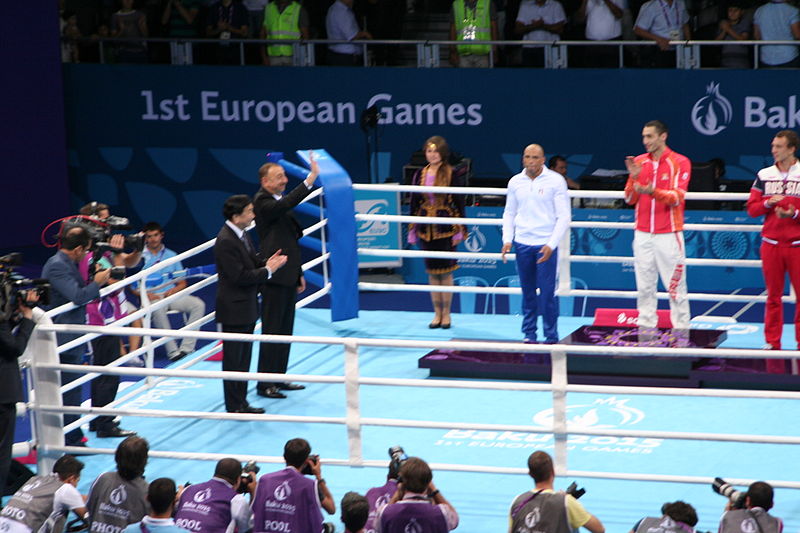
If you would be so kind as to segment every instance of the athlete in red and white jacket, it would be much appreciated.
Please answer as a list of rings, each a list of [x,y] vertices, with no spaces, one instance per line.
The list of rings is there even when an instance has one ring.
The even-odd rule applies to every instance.
[[[670,315],[673,328],[689,329],[690,311],[687,293],[685,255],[683,228],[684,199],[691,176],[691,163],[688,158],[671,150],[666,144],[669,129],[662,122],[656,120],[646,123],[641,134],[646,153],[636,157],[628,156],[625,161],[629,174],[625,189],[625,199],[628,204],[635,205],[636,220],[633,247],[637,294],[638,323],[640,327],[655,328],[657,323],[657,285],[659,275],[670,296]]]
[[[795,154],[799,142],[797,133],[791,130],[783,130],[778,132],[772,140],[771,149],[775,164],[759,171],[751,189],[746,210],[751,217],[764,216],[760,252],[763,273],[768,294],[765,308],[764,331],[768,349],[780,349],[783,326],[783,310],[782,299],[785,277],[787,272],[796,294],[800,294],[800,164]],[[767,360],[767,371],[774,373],[785,373],[785,360]],[[796,339],[800,347],[800,307],[796,307],[794,319]]]

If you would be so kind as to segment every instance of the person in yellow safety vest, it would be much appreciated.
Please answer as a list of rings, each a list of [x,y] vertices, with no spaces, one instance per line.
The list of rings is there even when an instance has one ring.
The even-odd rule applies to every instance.
[[[309,18],[307,12],[296,0],[273,0],[265,6],[264,17],[264,22],[261,28],[260,39],[280,39],[293,40],[309,38]],[[260,50],[263,64],[274,66],[293,66],[293,48],[292,44],[281,45],[273,44],[260,47]]]
[[[482,41],[497,40],[497,15],[493,0],[455,0],[452,5],[450,31],[450,40],[467,41]],[[491,49],[494,54],[494,62],[498,59],[496,46],[474,44],[451,46],[450,62],[454,66],[465,68],[490,68],[489,55]]]

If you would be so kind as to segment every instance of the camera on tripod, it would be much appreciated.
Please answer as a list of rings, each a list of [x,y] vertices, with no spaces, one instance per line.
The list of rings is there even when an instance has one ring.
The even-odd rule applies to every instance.
[[[34,307],[40,304],[49,305],[50,284],[47,279],[28,279],[14,272],[15,267],[22,266],[23,258],[21,253],[16,252],[0,257],[0,320],[5,321],[11,320],[20,302],[27,307]],[[23,298],[23,293],[26,297],[30,293],[38,294],[38,302]]]
[[[255,460],[250,460],[242,467],[241,480],[237,488],[237,493],[243,494],[248,492],[248,485],[255,480],[256,475],[259,473],[260,469]]]
[[[731,509],[741,509],[745,508],[746,493],[737,490],[730,484],[720,477],[716,477],[712,483],[712,489],[717,493],[730,500]]]

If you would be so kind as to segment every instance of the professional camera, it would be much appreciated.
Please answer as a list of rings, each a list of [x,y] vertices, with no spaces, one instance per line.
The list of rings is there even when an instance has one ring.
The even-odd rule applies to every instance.
[[[311,466],[306,462],[300,472],[304,475],[312,475],[313,473]],[[309,457],[310,461],[315,465],[319,464],[319,455],[315,454],[311,454]]]
[[[743,509],[745,506],[746,493],[737,490],[723,479],[717,476],[712,483],[712,489],[717,493],[729,499],[732,509]]]
[[[587,491],[583,488],[578,488],[576,482],[572,482],[565,490],[565,494],[566,493],[572,496],[576,499],[578,499],[583,496]]]
[[[92,241],[92,251],[105,251],[122,252],[126,250],[135,251],[142,251],[144,247],[144,237],[142,233],[124,235],[124,244],[122,249],[112,248],[109,242],[112,235],[124,230],[130,230],[132,226],[127,218],[116,216],[110,216],[105,219],[99,219],[83,215],[76,215],[63,219],[60,234],[65,235],[72,227],[82,227],[88,232]]]
[[[390,462],[389,466],[390,474],[390,478],[395,479],[399,478],[399,472],[402,465],[408,458],[402,447],[398,446],[389,447],[388,453],[390,457]]]
[[[260,469],[255,460],[251,460],[246,463],[242,469],[241,480],[238,487],[237,492],[243,494],[248,492],[248,484],[255,479],[256,475],[259,473]]]
[[[28,279],[14,273],[14,268],[22,265],[22,253],[11,253],[0,258],[0,320],[5,321],[11,320],[21,302],[27,307],[34,307],[40,304],[49,305],[49,297],[50,285],[47,279]],[[29,294],[33,292],[39,296],[38,302],[32,302],[22,299],[22,293]]]

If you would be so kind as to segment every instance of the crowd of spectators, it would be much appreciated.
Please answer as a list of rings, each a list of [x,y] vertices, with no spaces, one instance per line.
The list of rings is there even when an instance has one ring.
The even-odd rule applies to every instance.
[[[559,40],[612,41],[642,39],[642,46],[625,48],[624,66],[675,67],[675,49],[668,44],[670,40],[800,40],[800,11],[788,0],[776,0],[764,3],[759,0],[537,0],[328,0],[307,3],[297,0],[245,0],[61,0],[62,57],[65,62],[171,63],[292,65],[292,46],[249,44],[241,49],[227,41],[231,39],[325,39],[346,40],[423,38],[445,40]],[[449,50],[452,66],[487,66],[491,48],[494,66],[544,66],[543,46],[497,47],[464,44]],[[702,67],[748,68],[753,65],[753,47],[735,44],[703,48]],[[569,49],[569,67],[617,67],[620,59],[616,46],[574,46]],[[315,48],[316,64],[363,65],[362,46],[339,43]],[[800,63],[800,53],[795,45],[777,45],[760,47],[759,67],[797,67]],[[368,63],[379,65],[403,65],[398,46],[374,45],[369,50]],[[208,43],[144,42],[136,39],[151,37],[203,39]],[[450,30],[436,33],[429,21],[438,17],[448,18]],[[104,46],[101,59],[97,38],[131,39]],[[407,30],[413,24],[423,28],[422,33]]]
[[[142,437],[132,436],[122,441],[115,453],[116,470],[101,474],[93,481],[85,502],[76,489],[84,463],[67,454],[55,462],[52,474],[42,474],[29,480],[10,500],[0,518],[0,531],[55,533],[62,530],[71,513],[77,515],[69,530],[114,531],[129,533],[221,533],[233,531],[260,533],[278,532],[332,533],[338,530],[333,518],[326,522],[321,511],[335,516],[336,505],[322,473],[319,457],[311,454],[311,445],[303,438],[290,439],[284,446],[285,468],[258,476],[258,468],[249,463],[243,468],[239,461],[231,457],[218,461],[210,480],[177,487],[172,479],[162,477],[149,482],[144,479],[150,445]],[[391,461],[387,485],[371,488],[365,496],[352,491],[344,494],[339,508],[345,533],[407,533],[411,531],[446,533],[459,527],[459,514],[433,482],[433,471],[423,458],[403,456],[402,462]],[[529,533],[535,531],[567,532],[584,528],[592,533],[605,533],[604,524],[578,501],[585,491],[572,485],[565,490],[554,489],[555,473],[552,457],[542,450],[528,456],[528,472],[535,486],[512,500],[507,516],[509,533]],[[770,514],[774,496],[772,486],[761,481],[752,483],[745,494],[732,490],[719,523],[719,533],[757,530],[761,533],[781,533],[782,520]],[[660,515],[644,517],[631,527],[631,533],[657,530],[666,533],[694,533],[698,518],[695,508],[682,500],[663,504]]]

